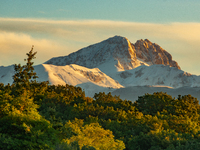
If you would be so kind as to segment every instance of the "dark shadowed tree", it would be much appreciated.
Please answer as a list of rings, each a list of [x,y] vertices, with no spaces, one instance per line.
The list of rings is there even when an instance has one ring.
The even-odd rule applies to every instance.
[[[22,85],[26,87],[31,83],[29,82],[34,82],[37,77],[38,79],[38,77],[34,71],[33,64],[32,60],[36,58],[35,56],[37,52],[33,52],[33,47],[34,47],[33,45],[31,49],[28,54],[27,52],[26,54],[28,57],[28,58],[24,60],[27,61],[26,65],[21,66],[20,64],[15,64],[14,68],[15,70],[15,75],[13,77],[14,82],[13,83],[17,85]]]

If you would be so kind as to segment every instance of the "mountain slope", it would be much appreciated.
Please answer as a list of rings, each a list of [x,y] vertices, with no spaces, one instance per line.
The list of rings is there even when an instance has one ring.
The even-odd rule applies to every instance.
[[[71,64],[75,64],[89,68],[98,68],[105,73],[108,74],[119,71],[130,70],[142,65],[147,65],[147,66],[151,65],[158,64],[168,65],[180,69],[180,66],[178,66],[178,63],[172,60],[172,56],[158,45],[154,43],[152,43],[148,40],[139,40],[133,45],[127,38],[119,36],[115,36],[99,43],[89,46],[71,54],[67,56],[53,58],[44,63],[47,64],[52,64],[62,66]]]
[[[102,72],[97,68],[90,69],[80,66],[73,64],[74,65],[59,66],[44,64],[43,65],[43,66],[48,74],[49,82],[50,80],[51,84],[61,84],[61,85],[65,84],[69,84],[75,86],[79,84],[79,85],[85,83],[90,83],[94,84],[98,86],[105,87],[119,88],[124,87],[119,84],[119,83],[108,76]]]
[[[166,86],[174,88],[185,87],[183,86],[194,87],[200,87],[200,76],[192,75],[191,74],[178,69],[178,68],[167,66],[161,65],[157,65],[147,66],[143,65],[134,69],[116,73],[111,76],[112,78],[116,80],[122,85],[126,87],[131,86],[157,86]]]
[[[93,84],[100,87],[111,88],[119,88],[124,87],[119,84],[119,83],[108,76],[102,72],[97,68],[91,69],[86,68],[81,66],[75,65],[58,66],[45,64],[41,64],[41,65],[34,66],[34,69],[37,74],[39,78],[38,77],[37,81],[46,81],[48,80],[51,84],[58,85],[58,84],[62,85],[69,84],[74,86],[84,84],[82,83],[89,84]],[[12,76],[14,75],[14,66],[12,65],[13,66],[4,67],[0,67],[0,83],[8,84],[8,83],[12,84],[13,82]]]
[[[14,75],[14,65],[10,65],[12,66],[3,67],[5,66],[0,66],[0,83],[7,84],[9,83],[10,84],[14,83],[13,82],[12,76]]]
[[[135,101],[138,99],[138,96],[142,96],[146,94],[146,93],[153,94],[155,92],[165,92],[173,97],[177,98],[179,94],[180,95],[186,95],[190,94],[191,95],[199,100],[200,100],[200,87],[193,88],[189,87],[182,87],[174,89],[165,87],[157,87],[139,86],[132,86],[128,87],[117,89],[111,92],[113,96],[114,95],[120,96],[121,99],[125,99],[130,100],[134,102]]]

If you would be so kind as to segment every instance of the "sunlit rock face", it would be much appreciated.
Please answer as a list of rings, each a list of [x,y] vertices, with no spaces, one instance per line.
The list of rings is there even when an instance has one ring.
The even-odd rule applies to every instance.
[[[177,62],[174,61],[169,53],[158,45],[149,41],[148,39],[143,40],[139,40],[134,44],[132,44],[126,37],[116,36],[115,36],[96,44],[92,45],[91,45],[85,48],[83,48],[67,56],[53,58],[44,63],[48,64],[52,64],[62,66],[71,64],[75,64],[89,68],[98,68],[102,69],[106,68],[102,66],[106,66],[107,71],[108,70],[114,70],[119,71],[130,70],[138,67],[142,65],[145,65],[150,66],[155,64],[159,64],[168,65],[180,69],[180,67]]]
[[[158,45],[158,44],[150,42],[148,39],[142,40],[143,39],[139,40],[134,44],[132,46],[135,48],[136,56],[146,62],[148,62],[152,64],[152,65],[157,64],[169,65],[169,66],[178,68],[179,70],[180,68],[180,67],[176,61],[172,60],[172,56],[165,50]]]

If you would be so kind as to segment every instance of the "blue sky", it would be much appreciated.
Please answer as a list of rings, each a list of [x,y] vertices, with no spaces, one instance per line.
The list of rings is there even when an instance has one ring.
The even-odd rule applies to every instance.
[[[200,4],[199,0],[150,0],[101,0],[33,0],[1,0],[0,11],[1,17],[27,18],[40,18],[72,20],[87,19],[107,20],[139,22],[167,23],[172,22],[199,22],[200,18]]]
[[[52,57],[68,55],[70,53],[87,46],[101,41],[116,35],[120,35],[128,38],[133,44],[139,39],[148,39],[153,42],[158,44],[170,53],[172,54],[174,60],[176,60],[183,70],[195,74],[200,75],[199,63],[200,49],[200,0],[194,0],[123,0],[61,0],[0,0],[0,50],[1,54],[0,64],[5,66],[17,63],[22,63],[26,53],[33,44],[38,52],[35,64],[43,63]]]

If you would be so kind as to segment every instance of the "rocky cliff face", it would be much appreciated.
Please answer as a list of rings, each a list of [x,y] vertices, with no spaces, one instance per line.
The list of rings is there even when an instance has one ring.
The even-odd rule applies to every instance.
[[[150,62],[152,65],[157,64],[170,65],[168,66],[179,68],[177,69],[181,69],[177,62],[173,60],[171,54],[169,53],[158,45],[158,44],[150,42],[148,39],[142,40],[143,39],[139,40],[134,44],[131,46],[135,48],[136,56],[141,59],[145,61],[146,62]]]
[[[62,66],[71,64],[75,64],[89,68],[102,68],[102,66],[107,66],[111,71],[113,67],[114,68],[115,68],[119,71],[130,70],[142,65],[148,65],[146,66],[157,64],[170,65],[168,66],[175,67],[179,69],[180,69],[180,66],[178,66],[178,63],[172,60],[172,56],[165,50],[163,49],[158,45],[154,43],[152,43],[148,40],[139,40],[134,44],[131,43],[127,38],[119,36],[115,36],[99,43],[92,45],[89,46],[71,54],[67,56],[61,57],[53,58],[44,63],[48,64],[52,64]]]

